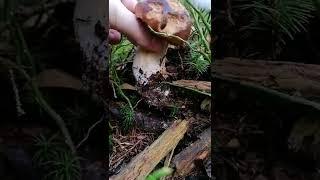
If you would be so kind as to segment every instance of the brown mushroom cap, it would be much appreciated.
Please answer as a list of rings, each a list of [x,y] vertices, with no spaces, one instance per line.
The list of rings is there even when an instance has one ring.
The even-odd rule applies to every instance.
[[[192,22],[189,14],[185,7],[177,0],[145,0],[138,2],[135,8],[135,12],[136,16],[142,20],[142,21],[148,25],[152,32],[162,37],[166,38],[169,43],[175,45],[182,45],[190,37],[191,31]]]

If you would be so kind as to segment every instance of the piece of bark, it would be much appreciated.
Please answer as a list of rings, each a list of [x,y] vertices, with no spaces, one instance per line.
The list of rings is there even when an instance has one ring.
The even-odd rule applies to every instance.
[[[195,167],[194,163],[196,159],[197,160],[204,160],[208,158],[211,152],[211,130],[212,129],[208,128],[199,136],[199,140],[196,141],[190,145],[181,152],[175,156],[174,157],[172,163],[175,167],[176,168],[175,175],[184,177],[185,176],[189,174]]]
[[[230,58],[232,57],[221,60],[217,60],[212,67],[213,77],[217,76],[237,81],[250,83],[274,90],[297,97],[301,97],[312,101],[316,101],[320,102],[320,65],[298,63],[278,61],[249,60],[248,59]]]
[[[156,166],[172,149],[176,147],[179,142],[184,136],[188,128],[189,121],[185,120],[177,121],[172,124],[162,135],[149,146],[135,157],[131,161],[130,163],[121,170],[119,174],[115,175],[110,178],[112,180],[145,180],[146,177]]]
[[[206,95],[210,97],[211,97],[211,82],[206,81],[188,80],[176,80],[178,81],[168,82],[164,82],[164,84],[168,84],[174,86],[187,89],[198,93]]]
[[[173,81],[172,84],[178,85],[182,87],[190,88],[200,90],[198,91],[202,91],[210,93],[211,91],[211,82],[205,81],[189,80],[176,80],[178,81]]]

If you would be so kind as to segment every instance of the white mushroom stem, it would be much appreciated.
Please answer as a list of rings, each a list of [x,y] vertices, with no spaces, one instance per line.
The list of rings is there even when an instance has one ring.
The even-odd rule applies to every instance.
[[[150,79],[151,76],[157,74],[157,73],[164,74],[165,70],[165,59],[164,57],[166,54],[168,46],[166,46],[163,50],[163,51],[159,53],[155,53],[147,50],[141,47],[138,47],[133,61],[133,73],[135,78],[139,85],[146,85],[149,83]]]

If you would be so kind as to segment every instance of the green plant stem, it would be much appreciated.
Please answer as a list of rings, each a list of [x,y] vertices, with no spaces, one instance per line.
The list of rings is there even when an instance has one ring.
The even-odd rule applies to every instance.
[[[207,52],[210,52],[210,50],[211,52],[210,47],[204,35],[202,29],[201,31],[200,23],[196,20],[194,21],[196,26],[195,26],[197,30],[200,35],[200,38],[202,42],[205,46]],[[193,10],[191,10],[191,13],[194,18],[194,20],[196,16]],[[209,62],[211,61],[209,57]]]
[[[117,83],[120,82],[120,78],[119,78],[115,68],[115,64],[113,63],[109,65],[111,65],[111,71],[115,80],[114,82],[113,80],[113,83],[116,87],[118,90],[118,91],[122,97],[126,100],[132,112],[134,112],[134,109],[130,100],[124,93],[120,87],[121,86]]]
[[[130,100],[124,93],[120,87],[120,85],[116,82],[113,83],[116,85],[116,86],[120,94],[127,102],[129,106],[132,111],[133,113],[134,111],[134,109]]]
[[[207,52],[210,52],[210,48],[208,42],[207,42],[205,37],[204,36],[203,32],[201,30],[200,25],[198,21],[195,21],[196,27],[200,34],[201,39],[203,42],[205,46]],[[193,16],[195,16],[193,10],[192,12]]]
[[[193,11],[194,9],[200,17],[203,22],[204,23],[206,28],[209,33],[211,33],[211,25],[209,25],[203,16],[201,12],[190,3],[189,0],[186,1],[191,8],[192,6]]]
[[[73,142],[69,132],[62,118],[47,102],[43,97],[41,93],[38,88],[39,87],[36,87],[34,83],[32,83],[33,89],[37,98],[39,104],[56,122],[65,138],[66,138],[66,143],[69,147],[73,153],[77,152]]]
[[[211,62],[211,60],[210,56],[206,53],[202,51],[195,49],[189,42],[185,42],[188,47],[193,51],[197,52],[204,56],[205,59],[209,62]]]
[[[207,55],[209,54],[205,53],[202,51],[194,49],[194,51],[199,53],[204,56],[204,57],[207,61],[211,63],[211,58]]]

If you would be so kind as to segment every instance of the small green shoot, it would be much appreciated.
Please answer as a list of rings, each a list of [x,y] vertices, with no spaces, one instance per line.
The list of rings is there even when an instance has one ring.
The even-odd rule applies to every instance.
[[[41,165],[48,161],[52,159],[54,155],[54,152],[61,150],[61,145],[57,140],[57,134],[54,135],[49,138],[45,137],[43,134],[39,134],[41,135],[35,137],[34,140],[34,145],[37,149],[37,152],[34,154],[33,159],[37,164]]]
[[[179,113],[179,108],[177,106],[173,106],[175,107],[172,107],[169,117],[174,118],[176,118],[178,111]]]
[[[197,52],[193,52],[191,55],[191,57],[187,63],[187,64],[191,66],[191,68],[197,72],[199,74],[201,74],[205,73],[208,69],[210,65],[210,62],[205,59],[203,55]]]
[[[115,89],[116,93],[120,95],[127,103],[127,104],[122,107],[121,106],[120,112],[124,120],[123,123],[123,127],[125,131],[129,130],[132,125],[133,121],[134,111],[134,107],[133,107],[130,99],[129,98],[123,91],[120,87],[120,83],[121,85],[123,83],[121,77],[119,77],[117,70],[117,65],[119,64],[123,64],[127,62],[129,58],[128,57],[133,49],[133,44],[125,38],[123,38],[119,44],[112,47],[111,59],[110,64],[110,77],[114,86],[116,87]]]
[[[78,163],[80,159],[77,157],[72,153],[67,151],[68,152],[59,152],[55,153],[55,155],[52,161],[48,161],[47,165],[51,167],[53,169],[47,175],[44,179],[63,180],[73,180],[80,179],[80,168]]]
[[[125,131],[129,130],[133,123],[134,117],[134,112],[133,112],[131,107],[129,105],[125,105],[121,107],[120,112],[123,118],[123,127]]]
[[[172,168],[168,167],[164,166],[166,167],[163,167],[153,172],[149,175],[147,176],[146,180],[159,180],[159,179],[167,176],[172,174],[173,170]]]
[[[58,133],[48,138],[41,134],[34,139],[34,145],[37,149],[33,157],[33,160],[37,166],[45,172],[44,179],[51,180],[74,180],[79,179],[80,175],[80,166],[79,162],[80,158],[70,151],[70,150],[62,140],[61,138],[58,138]]]

